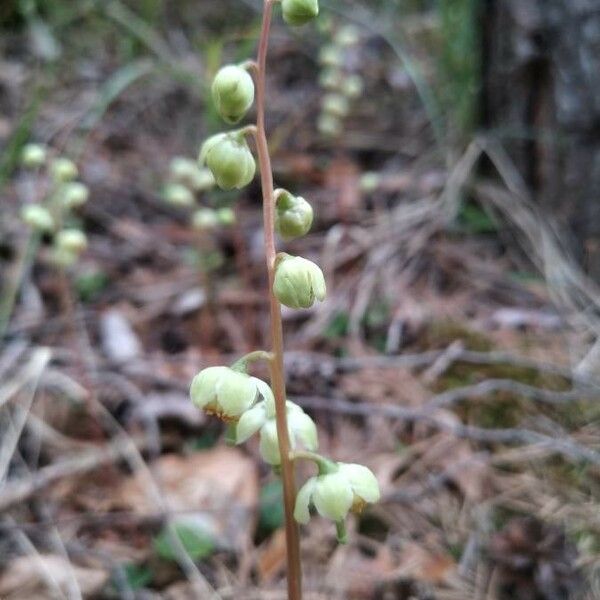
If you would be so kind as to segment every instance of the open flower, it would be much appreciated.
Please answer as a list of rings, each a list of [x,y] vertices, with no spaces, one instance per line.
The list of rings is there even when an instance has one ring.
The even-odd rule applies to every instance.
[[[336,469],[324,474],[312,477],[302,486],[297,496],[294,513],[294,517],[299,523],[306,524],[310,518],[309,507],[313,504],[319,514],[338,523],[344,520],[349,512],[360,513],[368,503],[373,503],[378,501],[380,497],[379,485],[372,471],[366,467],[358,464],[340,463],[333,463]]]
[[[190,390],[190,395],[194,404],[209,414],[213,414],[225,421],[234,422],[244,413],[253,406],[260,396],[272,395],[270,388],[266,383],[259,379],[237,371],[225,366],[217,366],[204,369],[193,378]]]
[[[259,450],[262,457],[267,463],[275,466],[281,464],[275,415],[275,404],[272,394],[265,396],[265,400],[243,414],[238,422],[236,432],[236,443],[243,443],[255,433],[260,430],[260,443]],[[297,405],[290,401],[286,401],[286,407],[288,428],[291,450],[295,449],[298,441],[308,450],[312,451],[316,450],[318,446],[317,429],[312,419]]]

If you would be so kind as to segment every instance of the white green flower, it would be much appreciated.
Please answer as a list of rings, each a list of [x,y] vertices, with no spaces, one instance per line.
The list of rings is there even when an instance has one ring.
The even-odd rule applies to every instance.
[[[201,164],[206,164],[212,173],[218,186],[223,190],[240,189],[249,184],[254,177],[256,169],[255,160],[243,134],[237,133],[223,133],[213,136],[205,141],[201,149],[199,160]]]
[[[244,68],[236,65],[227,65],[219,70],[214,79],[212,86],[212,92],[213,100],[218,111],[222,118],[228,123],[233,124],[240,121],[252,105],[255,92],[253,79]]]
[[[180,207],[189,207],[194,205],[195,199],[193,192],[184,185],[179,183],[168,183],[163,190],[163,198],[169,205]]]
[[[50,212],[45,207],[35,204],[31,204],[23,207],[21,211],[21,217],[25,223],[34,229],[41,232],[50,232],[54,227],[54,220]]]
[[[85,233],[78,229],[73,228],[69,229],[64,229],[57,234],[55,241],[56,248],[68,252],[78,254],[82,252],[87,248],[88,242]]]
[[[299,196],[294,196],[286,190],[278,190],[276,203],[275,222],[275,228],[278,234],[285,240],[290,240],[307,234],[312,225],[313,219],[313,210],[310,204],[303,198]]]
[[[216,228],[219,223],[217,213],[213,209],[207,208],[201,208],[194,212],[192,219],[192,224],[193,228],[199,231],[203,231]]]
[[[322,109],[325,113],[338,118],[342,118],[348,115],[350,108],[348,99],[343,95],[336,93],[329,93],[322,98]]]
[[[310,518],[310,505],[314,506],[320,515],[336,522],[342,522],[350,512],[360,513],[368,503],[376,503],[380,498],[380,492],[378,483],[372,471],[366,467],[358,464],[336,463],[337,469],[325,474],[321,474],[310,478],[300,489],[297,496],[294,513],[294,517],[299,523],[306,524]]]
[[[207,191],[214,187],[215,181],[210,170],[204,168],[200,168],[195,160],[181,156],[176,156],[171,161],[169,169],[173,183],[181,184],[193,191],[198,192]]]
[[[64,183],[72,181],[78,177],[78,169],[74,162],[67,158],[63,157],[58,157],[50,164],[50,173],[54,181],[60,183]]]
[[[47,148],[41,144],[29,143],[23,147],[21,154],[21,162],[24,167],[32,169],[43,166],[47,158]]]
[[[195,376],[191,384],[190,395],[194,404],[209,414],[214,414],[225,421],[236,421],[239,417],[253,406],[260,396],[265,397],[272,394],[268,385],[261,380],[225,366],[217,366],[204,369]]]
[[[87,186],[80,182],[68,182],[60,190],[60,199],[64,207],[68,209],[71,209],[79,207],[86,203],[89,197],[89,190]]]
[[[251,437],[255,432],[260,432],[260,441],[259,450],[262,457],[267,463],[275,466],[281,464],[275,414],[275,403],[271,393],[261,402],[243,414],[238,422],[236,432],[236,443],[242,443]],[[315,451],[318,446],[317,428],[314,422],[299,406],[290,401],[286,401],[286,407],[288,430],[291,449],[295,450],[299,441],[306,450]]]
[[[324,301],[326,294],[326,286],[323,274],[320,268],[310,260],[281,253],[278,257],[276,267],[273,288],[274,294],[281,303],[292,308],[309,308],[317,301]]]

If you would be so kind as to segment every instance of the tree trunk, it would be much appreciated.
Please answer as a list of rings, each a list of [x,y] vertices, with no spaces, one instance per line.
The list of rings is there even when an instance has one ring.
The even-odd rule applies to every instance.
[[[486,0],[484,31],[484,124],[490,128],[509,152],[540,205],[566,225],[572,236],[572,248],[592,276],[600,281],[600,0]]]

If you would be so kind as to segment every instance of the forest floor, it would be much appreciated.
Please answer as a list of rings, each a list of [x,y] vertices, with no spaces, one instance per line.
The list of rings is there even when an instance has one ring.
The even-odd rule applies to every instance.
[[[13,285],[19,294],[0,348],[0,595],[1,599],[64,598],[205,598],[283,599],[285,556],[280,482],[260,460],[256,443],[226,447],[222,424],[191,407],[187,387],[198,370],[266,345],[268,318],[258,182],[235,194],[212,191],[198,197],[202,205],[236,207],[236,224],[200,235],[190,227],[188,211],[169,206],[160,198],[172,156],[194,156],[201,140],[218,126],[206,98],[207,73],[231,54],[234,40],[251,49],[256,25],[221,25],[217,8],[203,5],[187,24],[208,36],[199,52],[181,23],[164,33],[142,27],[121,3],[114,2],[88,39],[72,30],[88,16],[76,15],[66,28],[61,59],[41,67],[24,28],[5,36],[0,72],[0,142],[4,148],[0,253],[3,295]],[[332,32],[320,31],[313,43],[276,26],[270,59],[269,126],[276,181],[310,199],[317,218],[311,235],[279,248],[318,261],[328,283],[328,301],[306,312],[284,311],[288,395],[315,417],[324,453],[344,461],[360,460],[377,473],[383,500],[351,523],[348,545],[336,545],[334,527],[315,517],[302,533],[306,599],[535,600],[600,597],[597,575],[600,564],[600,388],[597,349],[590,350],[598,291],[563,250],[562,233],[530,202],[513,165],[494,141],[480,136],[454,154],[443,149],[407,70],[390,44],[364,29],[344,60],[347,70],[363,75],[367,93],[356,101],[340,135],[325,138],[315,128],[322,91],[317,84],[319,48]],[[64,285],[42,247],[29,268],[18,270],[27,237],[18,209],[40,191],[39,177],[15,168],[16,151],[27,138],[44,141],[75,158],[92,196],[79,215],[91,245]],[[415,45],[410,51],[427,76],[427,62]],[[415,36],[432,24],[415,20]]]

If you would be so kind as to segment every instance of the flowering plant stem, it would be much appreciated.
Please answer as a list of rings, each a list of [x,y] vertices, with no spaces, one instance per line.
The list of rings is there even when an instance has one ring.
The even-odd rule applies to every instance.
[[[263,201],[263,215],[266,262],[269,282],[271,350],[272,354],[269,362],[272,387],[275,399],[277,432],[281,459],[281,471],[283,486],[286,537],[288,598],[292,600],[301,600],[301,570],[298,526],[293,516],[296,492],[294,464],[290,457],[290,444],[288,432],[286,412],[286,396],[283,357],[283,335],[280,303],[273,293],[276,254],[274,225],[275,219],[274,184],[265,126],[266,66],[266,60],[274,0],[264,0],[264,8],[256,68],[256,95],[257,119],[256,140],[260,171]]]

